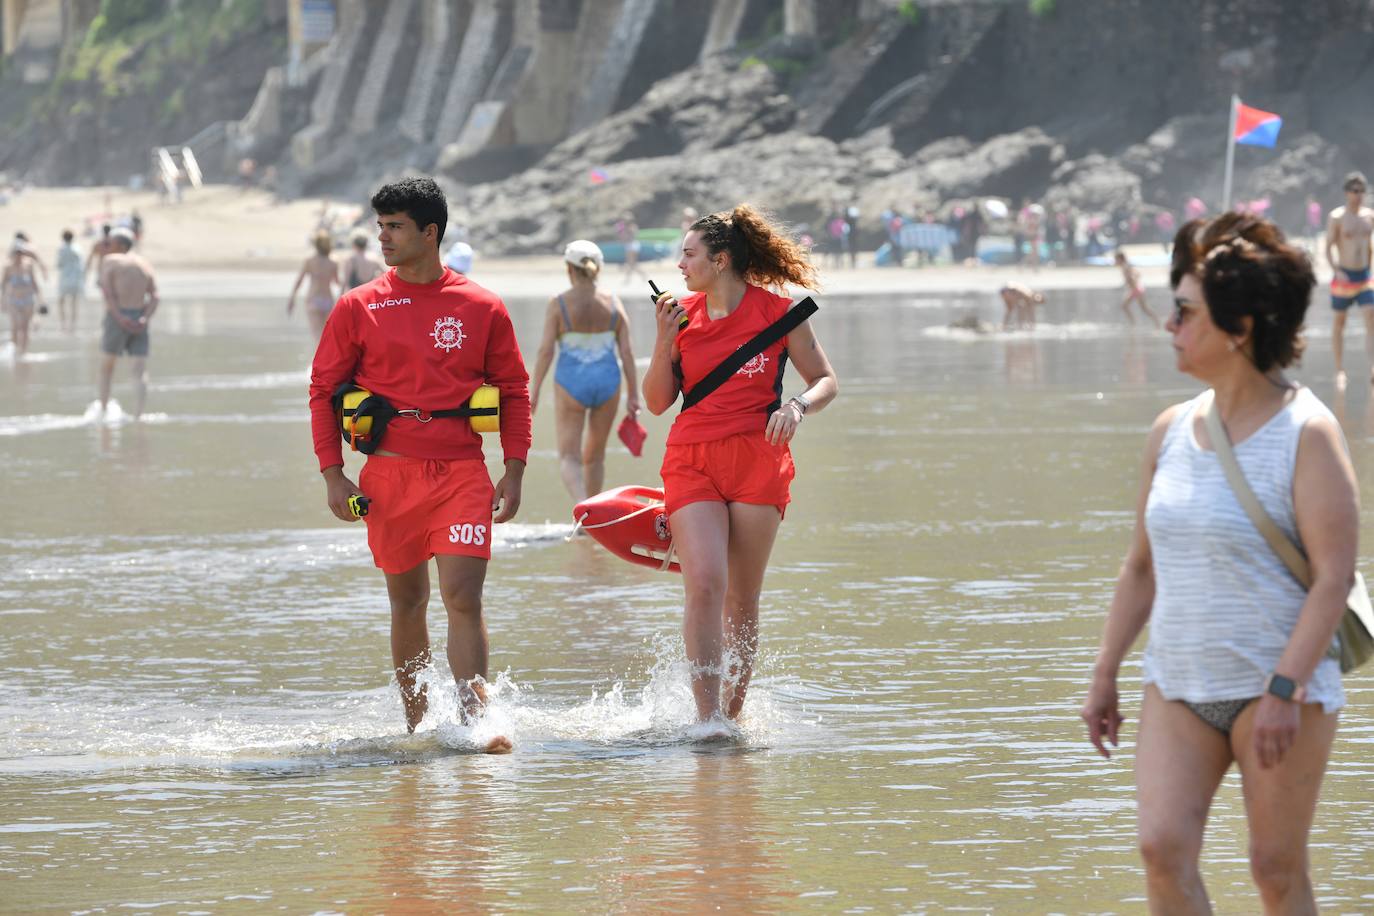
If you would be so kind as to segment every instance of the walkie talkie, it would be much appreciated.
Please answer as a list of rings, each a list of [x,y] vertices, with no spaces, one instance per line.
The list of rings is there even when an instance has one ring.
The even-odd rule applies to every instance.
[[[652,291],[651,300],[657,308],[659,298],[662,296],[662,292],[651,279],[648,282]],[[679,330],[685,330],[690,322],[690,317],[684,313],[679,320]]]

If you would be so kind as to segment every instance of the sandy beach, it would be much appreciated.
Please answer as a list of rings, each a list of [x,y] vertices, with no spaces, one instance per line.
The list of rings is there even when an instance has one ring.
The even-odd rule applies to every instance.
[[[180,203],[170,204],[151,191],[133,191],[123,188],[30,188],[12,197],[0,210],[0,229],[7,237],[22,229],[51,266],[63,229],[71,228],[87,251],[91,240],[84,231],[97,231],[101,222],[126,220],[136,210],[145,224],[142,250],[157,270],[167,293],[192,292],[210,298],[241,296],[247,291],[286,294],[302,260],[310,254],[309,237],[324,216],[339,226],[348,226],[362,214],[361,204],[317,198],[278,202],[265,192],[221,185],[188,190]],[[1103,289],[1121,286],[1120,273],[1112,267],[969,267],[948,264],[919,268],[877,268],[861,253],[857,269],[822,266],[824,292],[835,294],[930,293],[960,291],[993,293],[1010,279],[1046,289]],[[540,296],[556,291],[564,280],[561,258],[555,252],[546,257],[488,258],[477,252],[472,278],[506,296]],[[609,264],[606,274],[610,287],[624,293],[637,293],[643,282],[621,283],[623,268]],[[1147,284],[1158,289],[1168,281],[1165,268],[1147,265],[1141,269]],[[665,261],[645,263],[648,274],[671,281],[676,271]],[[1155,245],[1141,245],[1141,252],[1158,253]],[[232,293],[222,277],[232,273]]]

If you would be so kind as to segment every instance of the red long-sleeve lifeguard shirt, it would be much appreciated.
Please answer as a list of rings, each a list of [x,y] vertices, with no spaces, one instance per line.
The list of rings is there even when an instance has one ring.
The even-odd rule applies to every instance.
[[[348,380],[385,398],[397,409],[441,410],[461,407],[481,384],[492,384],[500,390],[500,436],[505,459],[526,460],[531,442],[531,413],[526,370],[507,309],[498,296],[446,267],[443,277],[431,284],[418,285],[401,281],[393,270],[343,295],[327,319],[313,363],[309,395],[313,441],[321,469],[342,464],[343,443],[331,400],[338,387]],[[395,417],[388,425],[380,448],[403,456],[442,460],[483,458],[481,437],[465,418],[436,418],[425,424],[412,417]]]

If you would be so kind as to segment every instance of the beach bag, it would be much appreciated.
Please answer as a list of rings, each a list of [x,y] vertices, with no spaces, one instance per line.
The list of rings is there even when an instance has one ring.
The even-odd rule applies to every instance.
[[[1311,573],[1307,559],[1300,549],[1282,532],[1265,511],[1246,480],[1233,452],[1230,441],[1213,403],[1204,405],[1204,419],[1216,453],[1234,493],[1252,522],[1298,582],[1308,589],[1311,585]],[[1346,609],[1338,626],[1334,643],[1327,655],[1338,660],[1342,673],[1351,671],[1364,664],[1374,653],[1374,615],[1365,581],[1360,573],[1356,570],[1353,585],[1346,599]]]

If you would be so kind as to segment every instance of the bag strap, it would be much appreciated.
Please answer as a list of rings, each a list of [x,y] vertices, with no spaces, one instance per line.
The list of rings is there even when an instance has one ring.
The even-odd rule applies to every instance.
[[[682,411],[687,410],[706,397],[726,381],[748,362],[776,342],[784,337],[819,310],[812,298],[808,296],[791,308],[781,317],[738,348],[708,374],[684,396]]]
[[[1311,575],[1308,562],[1304,554],[1278,527],[1262,506],[1239,466],[1225,428],[1216,409],[1213,395],[1201,408],[1213,447],[1233,492],[1253,523],[1296,580],[1307,590],[1311,585]]]

